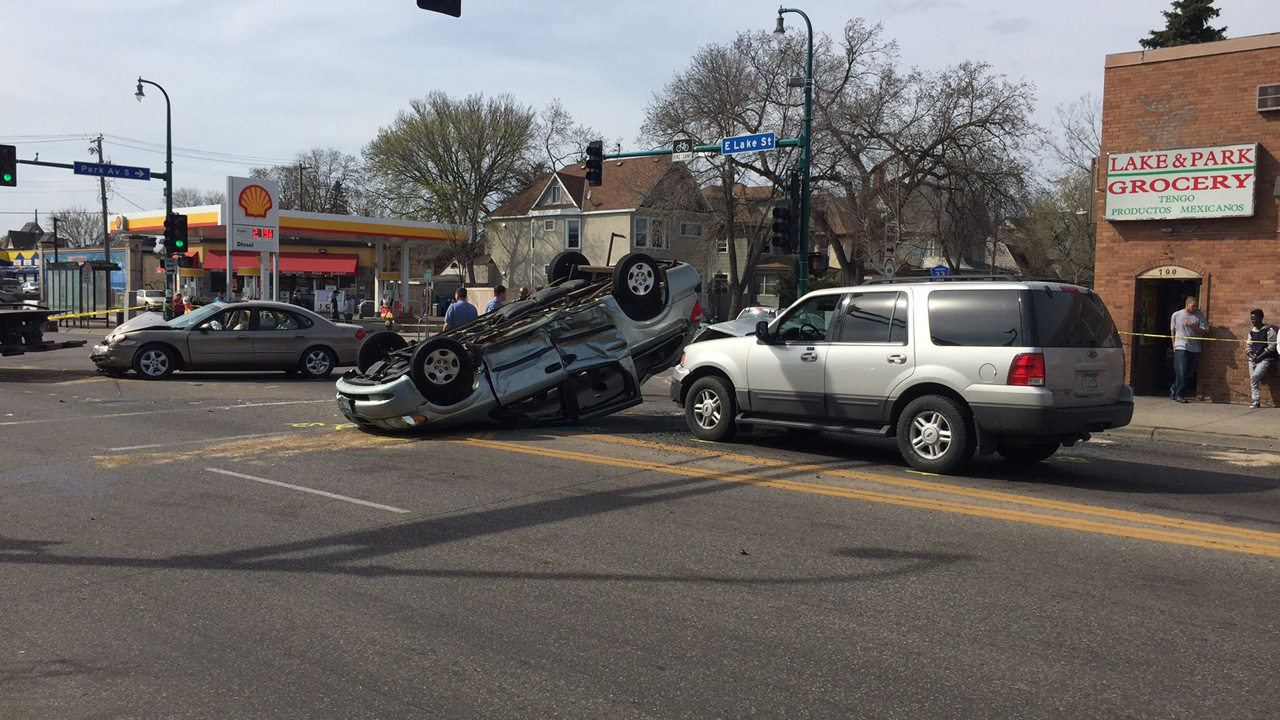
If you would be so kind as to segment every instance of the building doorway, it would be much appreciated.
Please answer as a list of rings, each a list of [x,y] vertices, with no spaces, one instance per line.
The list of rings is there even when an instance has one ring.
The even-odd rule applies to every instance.
[[[1174,378],[1172,338],[1167,337],[1170,333],[1170,320],[1173,313],[1184,308],[1187,296],[1195,296],[1204,307],[1204,299],[1201,295],[1202,279],[1198,273],[1178,266],[1163,266],[1139,275],[1136,280],[1133,324],[1135,336],[1132,345],[1130,382],[1137,395],[1168,395]],[[1193,377],[1187,394],[1194,395],[1196,381]],[[1152,334],[1160,337],[1145,337]]]

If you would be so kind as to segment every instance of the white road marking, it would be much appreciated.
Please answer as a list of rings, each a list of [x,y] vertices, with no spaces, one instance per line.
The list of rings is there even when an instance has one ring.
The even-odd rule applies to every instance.
[[[120,452],[173,447],[180,445],[199,444],[209,444],[235,440],[252,439],[257,439],[280,436],[289,433],[265,433],[261,434],[254,434],[200,439],[196,440],[160,443],[142,445],[108,448],[109,452]]]
[[[280,487],[313,494],[325,497],[398,513],[408,513],[412,511],[394,507],[305,487],[216,468],[206,468],[207,471]]]
[[[333,404],[333,398],[323,400],[269,402],[265,403],[250,403],[211,407],[196,406],[175,409],[142,411],[72,418],[48,418],[44,419],[0,422],[0,426],[8,426],[57,422],[89,421],[94,420],[180,412],[186,412],[216,410],[231,410],[247,408],[307,404]]]

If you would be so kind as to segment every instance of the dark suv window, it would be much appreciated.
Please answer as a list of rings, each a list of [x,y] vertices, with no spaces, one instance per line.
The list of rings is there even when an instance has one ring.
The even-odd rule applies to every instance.
[[[1078,291],[1069,292],[1047,288],[1030,292],[1041,347],[1119,347],[1119,337],[1113,322],[1102,300],[1095,293]]]
[[[907,344],[907,300],[904,292],[871,292],[866,293],[852,293],[845,313],[841,318],[834,338],[835,342],[854,343],[886,343]]]
[[[784,341],[814,342],[825,339],[832,317],[842,296],[833,294],[815,297],[792,309],[779,325],[776,331],[778,337]]]
[[[1025,333],[1019,289],[1002,290],[942,290],[931,292],[928,301],[928,312],[931,338],[934,345],[991,347],[1010,346],[1024,346],[1033,344]]]

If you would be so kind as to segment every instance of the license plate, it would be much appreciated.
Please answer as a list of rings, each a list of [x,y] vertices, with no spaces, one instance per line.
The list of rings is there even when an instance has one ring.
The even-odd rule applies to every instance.
[[[342,412],[349,414],[354,414],[353,401],[352,399],[344,397],[340,397],[337,399],[339,410]]]
[[[1087,372],[1082,374],[1082,390],[1096,390],[1098,387],[1098,373],[1094,372]]]

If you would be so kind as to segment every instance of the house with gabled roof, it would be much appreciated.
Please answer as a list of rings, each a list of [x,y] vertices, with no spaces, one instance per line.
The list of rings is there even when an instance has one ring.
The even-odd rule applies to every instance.
[[[547,267],[555,255],[567,249],[582,252],[593,265],[614,264],[629,252],[645,252],[658,259],[678,259],[703,267],[708,252],[715,253],[714,240],[709,236],[710,208],[690,171],[682,163],[672,163],[666,156],[605,160],[601,186],[590,187],[585,181],[585,165],[573,165],[537,176],[530,185],[495,209],[484,222],[486,248],[508,287],[545,285]]]

